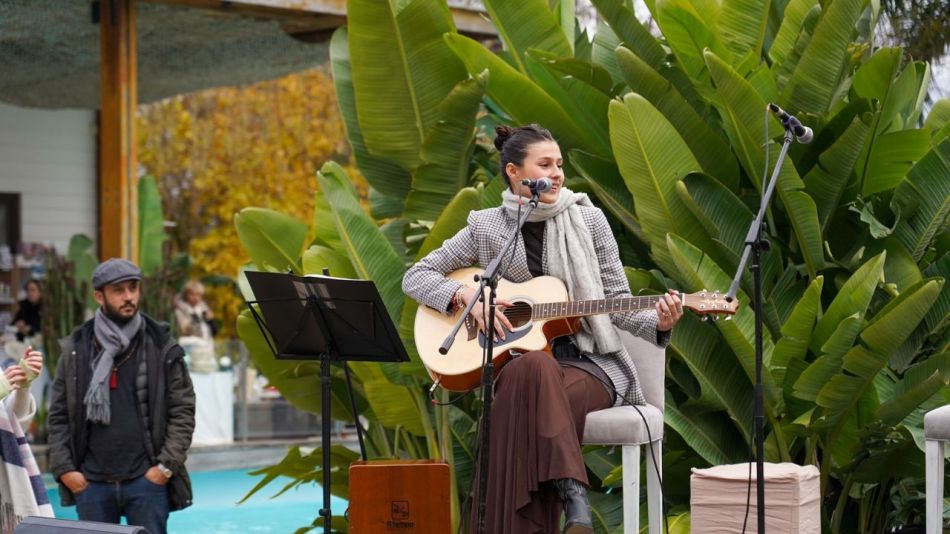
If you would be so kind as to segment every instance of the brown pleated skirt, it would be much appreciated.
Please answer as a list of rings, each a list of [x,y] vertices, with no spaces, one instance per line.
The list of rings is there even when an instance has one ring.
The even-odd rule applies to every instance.
[[[580,446],[587,413],[612,406],[613,401],[605,386],[586,371],[573,367],[560,365],[549,353],[538,351],[525,354],[514,359],[503,368],[496,379],[490,436],[488,482],[486,501],[485,532],[493,534],[554,534],[560,531],[561,502],[550,480],[570,478],[589,484]],[[473,504],[470,532],[474,532],[476,508]]]

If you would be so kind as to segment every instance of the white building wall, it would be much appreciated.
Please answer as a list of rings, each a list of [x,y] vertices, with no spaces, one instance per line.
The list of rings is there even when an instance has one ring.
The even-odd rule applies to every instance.
[[[65,253],[71,236],[82,232],[96,241],[97,200],[95,112],[90,110],[44,110],[16,107],[0,103],[0,192],[21,193],[21,240],[25,242],[41,242],[54,245],[59,252]]]

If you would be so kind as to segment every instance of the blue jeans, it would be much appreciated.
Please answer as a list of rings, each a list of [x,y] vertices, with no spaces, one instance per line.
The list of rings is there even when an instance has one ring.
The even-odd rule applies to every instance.
[[[105,482],[89,481],[88,488],[75,495],[78,515],[81,520],[96,521],[108,523],[119,524],[121,516],[126,516],[129,525],[145,527],[152,534],[166,534],[169,509],[167,486],[151,483],[144,475],[134,479],[118,482]]]

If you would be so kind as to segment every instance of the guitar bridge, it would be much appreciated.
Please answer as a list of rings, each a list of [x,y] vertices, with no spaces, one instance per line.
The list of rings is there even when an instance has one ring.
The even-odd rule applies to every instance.
[[[468,314],[465,319],[464,322],[468,337],[467,336],[467,341],[470,341],[476,338],[478,334],[478,328],[477,323],[472,314]]]

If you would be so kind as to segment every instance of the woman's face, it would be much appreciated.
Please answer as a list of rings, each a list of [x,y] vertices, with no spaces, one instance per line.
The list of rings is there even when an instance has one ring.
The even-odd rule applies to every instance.
[[[558,143],[551,141],[540,141],[527,146],[527,154],[522,165],[518,166],[512,163],[507,164],[506,169],[511,187],[513,191],[525,197],[531,197],[531,192],[528,186],[521,185],[522,179],[536,180],[543,177],[550,178],[553,188],[540,194],[540,203],[555,203],[563,186],[564,176],[562,171],[563,161]]]
[[[29,283],[26,288],[27,298],[32,304],[38,304],[41,299],[41,295],[39,286],[35,283]]]

